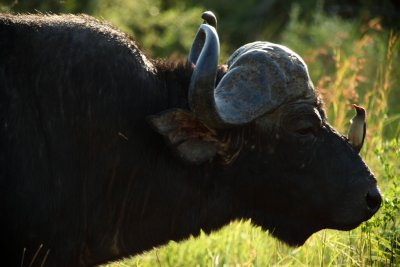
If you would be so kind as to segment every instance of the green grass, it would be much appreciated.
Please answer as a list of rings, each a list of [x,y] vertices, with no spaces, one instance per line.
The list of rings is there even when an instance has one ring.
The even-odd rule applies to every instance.
[[[299,6],[294,6],[291,16],[291,21],[283,34],[282,43],[290,47],[303,56],[308,65],[314,83],[324,97],[329,120],[341,133],[346,133],[350,118],[355,114],[350,103],[357,103],[367,108],[368,132],[366,142],[361,155],[376,175],[384,199],[381,209],[373,218],[356,229],[348,232],[325,230],[316,233],[301,247],[295,248],[289,247],[247,221],[233,222],[219,231],[207,235],[203,233],[198,237],[192,237],[182,242],[173,242],[140,255],[111,264],[106,266],[400,266],[400,140],[400,100],[399,35],[381,27],[379,17],[366,21],[345,21],[336,17],[327,17],[322,12],[317,10],[313,21],[307,23],[298,20]]]
[[[107,266],[371,266],[390,266],[390,244],[385,244],[385,239],[379,240],[374,239],[367,233],[360,229],[349,232],[339,232],[331,230],[324,230],[311,237],[302,247],[294,248],[289,247],[273,238],[259,228],[252,226],[250,221],[232,223],[216,233],[209,235],[202,234],[197,238],[191,238],[184,242],[179,243],[171,242],[166,246],[158,248],[139,256],[112,264]],[[378,254],[370,254],[370,250],[381,250]],[[391,266],[395,266],[393,259]]]

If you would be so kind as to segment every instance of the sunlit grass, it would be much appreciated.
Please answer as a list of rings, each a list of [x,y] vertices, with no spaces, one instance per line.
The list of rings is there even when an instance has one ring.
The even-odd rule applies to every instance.
[[[163,247],[155,249],[139,256],[106,266],[372,266],[396,266],[393,260],[390,264],[390,252],[386,252],[381,248],[391,249],[391,244],[383,237],[372,238],[370,233],[362,231],[362,228],[348,232],[341,232],[330,230],[324,230],[312,236],[303,246],[295,248],[289,247],[269,235],[258,227],[253,227],[249,221],[243,222],[234,222],[215,233],[208,235],[202,233],[199,238],[191,238],[181,243],[171,242]]]

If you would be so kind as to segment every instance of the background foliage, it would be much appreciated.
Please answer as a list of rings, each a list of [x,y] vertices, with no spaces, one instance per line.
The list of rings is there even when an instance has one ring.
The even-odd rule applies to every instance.
[[[368,127],[366,144],[361,154],[376,175],[384,198],[382,209],[370,220],[351,232],[322,231],[310,238],[303,247],[295,248],[287,247],[247,221],[233,222],[218,232],[194,238],[178,243],[173,242],[139,256],[116,263],[111,266],[400,266],[400,260],[400,46],[400,3],[394,0],[375,1],[371,0],[307,0],[303,1],[283,0],[244,0],[240,1],[226,0],[96,0],[0,0],[0,12],[86,13],[108,21],[133,36],[150,56],[166,58],[185,58],[188,52],[193,38],[201,21],[200,15],[205,9],[216,12],[221,45],[221,64],[236,49],[243,44],[257,40],[266,40],[287,45],[303,57],[307,64],[313,81],[324,97],[329,120],[340,132],[345,133],[350,119],[354,114],[350,104],[357,103],[367,108]]]
[[[168,57],[173,53],[186,55],[199,22],[199,14],[205,10],[212,10],[220,20],[218,28],[222,46],[224,51],[229,54],[241,45],[258,39],[279,42],[287,24],[291,22],[290,17],[294,4],[299,6],[297,17],[303,22],[309,24],[315,22],[315,12],[318,5],[328,16],[339,16],[358,24],[379,16],[383,25],[391,28],[400,29],[400,3],[395,0],[383,0],[379,1],[369,0],[305,0],[301,1],[287,0],[246,0],[242,1],[226,0],[156,0],[152,1],[148,0],[0,0],[0,11],[25,12],[63,13],[86,13],[102,18],[111,22],[132,35],[150,52],[157,57]]]

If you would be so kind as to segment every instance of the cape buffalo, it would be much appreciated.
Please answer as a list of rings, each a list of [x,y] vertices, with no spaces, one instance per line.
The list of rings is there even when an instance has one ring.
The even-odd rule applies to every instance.
[[[0,15],[0,203],[2,227],[1,263],[6,266],[39,265],[44,262],[48,266],[91,266],[138,253],[173,240],[181,240],[189,236],[218,229],[235,219],[248,219],[290,245],[302,245],[310,235],[324,228],[350,230],[369,218],[379,209],[381,199],[374,176],[348,141],[328,124],[321,97],[314,88],[302,58],[286,47],[266,42],[256,42],[245,45],[232,54],[226,65],[218,66],[219,46],[215,17],[209,12],[205,12],[186,63],[149,59],[130,37],[106,23],[85,15]]]

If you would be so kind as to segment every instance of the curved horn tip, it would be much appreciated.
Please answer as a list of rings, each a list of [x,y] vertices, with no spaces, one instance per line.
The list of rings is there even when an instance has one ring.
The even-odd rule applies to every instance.
[[[205,20],[203,21],[211,26],[213,26],[216,30],[217,26],[217,20],[215,14],[211,11],[205,11],[204,13],[203,11],[201,18]]]

